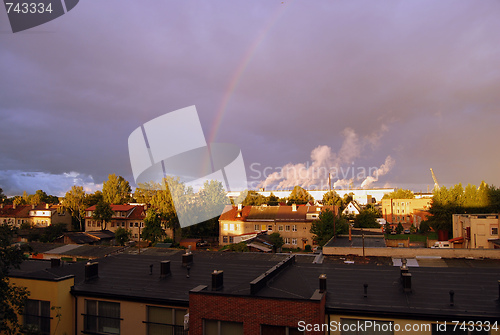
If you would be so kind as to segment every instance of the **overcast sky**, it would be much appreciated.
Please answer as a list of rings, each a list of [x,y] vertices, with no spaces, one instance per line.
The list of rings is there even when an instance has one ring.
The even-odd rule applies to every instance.
[[[500,115],[500,5],[499,1],[272,1],[198,1],[174,0],[164,1],[84,0],[64,16],[33,29],[12,34],[4,8],[0,8],[0,185],[8,196],[42,189],[50,194],[62,195],[75,183],[93,191],[112,173],[124,176],[134,186],[127,145],[128,136],[135,129],[153,118],[184,107],[196,105],[207,140],[232,143],[240,147],[246,165],[249,181],[257,185],[285,165],[294,167],[327,166],[345,171],[350,168],[380,169],[381,175],[368,183],[373,187],[409,187],[416,191],[426,191],[433,183],[429,168],[433,168],[440,183],[446,185],[486,182],[500,187],[500,161],[498,154]],[[281,179],[270,176],[266,185],[287,185],[296,181],[285,176]],[[353,185],[359,187],[365,178],[354,178]]]

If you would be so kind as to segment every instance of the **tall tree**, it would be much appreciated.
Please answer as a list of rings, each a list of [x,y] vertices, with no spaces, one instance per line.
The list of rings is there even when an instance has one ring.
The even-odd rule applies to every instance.
[[[284,240],[282,236],[281,236],[279,232],[276,232],[269,235],[270,242],[271,241],[273,244],[273,251],[276,252],[284,245]]]
[[[4,189],[0,188],[0,202],[2,202],[7,199],[7,198],[3,192],[3,190]]]
[[[314,198],[303,188],[299,186],[295,186],[291,192],[288,198],[288,204],[294,204],[292,203],[299,204],[305,204],[310,201],[314,201]]]
[[[135,191],[134,195],[135,201],[139,202],[140,203],[150,204],[152,199],[158,190],[159,189],[159,185],[153,182],[150,182],[146,183],[139,183],[138,186]]]
[[[341,208],[344,206],[343,201],[343,199],[338,195],[336,191],[332,190],[327,192],[323,195],[323,205],[328,206],[329,206],[333,205],[338,207]]]
[[[380,225],[377,223],[376,218],[380,216],[377,210],[372,206],[367,206],[363,209],[362,209],[355,219],[355,224],[354,224],[356,228],[378,228]]]
[[[18,320],[18,315],[22,314],[25,302],[29,294],[26,288],[20,287],[10,283],[7,277],[11,268],[18,268],[24,259],[24,252],[28,250],[26,246],[19,247],[17,246],[12,246],[12,239],[14,231],[7,223],[0,226],[0,314],[0,333],[10,335],[18,334],[20,326]]]
[[[104,201],[110,204],[123,204],[129,202],[130,198],[131,188],[128,181],[125,180],[122,176],[118,176],[118,177],[114,174],[110,174],[107,181],[104,182],[102,190]]]
[[[87,208],[85,202],[86,194],[82,186],[74,186],[65,194],[64,200],[64,204],[70,211],[72,216],[79,224],[79,230],[83,231],[83,226],[82,221],[85,214],[85,209]]]
[[[155,243],[165,236],[165,232],[162,226],[161,220],[161,216],[153,209],[148,209],[146,215],[145,220],[144,218],[145,226],[142,232],[141,237],[146,240],[148,240],[153,243]]]
[[[384,195],[382,199],[414,199],[415,197],[413,191],[412,191],[408,189],[396,189],[395,191],[385,194]]]
[[[334,233],[334,228],[333,224],[334,218],[334,214],[331,210],[327,208],[320,213],[318,220],[313,221],[311,226],[310,231],[313,235],[313,240],[321,246],[323,246],[333,237]]]
[[[131,236],[132,238],[132,233],[130,230],[120,227],[116,229],[115,234],[115,239],[117,243],[121,246],[124,246],[126,242],[130,241]]]
[[[103,230],[107,229],[107,222],[111,221],[111,219],[114,213],[112,209],[110,204],[103,201],[102,201],[98,203],[97,202],[96,208],[93,212],[92,215],[93,219],[101,222],[101,229]]]

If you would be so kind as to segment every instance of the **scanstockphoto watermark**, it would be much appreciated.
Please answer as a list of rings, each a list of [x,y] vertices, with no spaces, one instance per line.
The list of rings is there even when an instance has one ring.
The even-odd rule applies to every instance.
[[[272,176],[274,180],[291,179],[302,180],[306,179],[315,180],[328,180],[330,177],[332,181],[349,179],[356,180],[363,180],[370,176],[378,179],[379,175],[379,167],[372,167],[354,166],[353,162],[351,166],[344,167],[332,166],[333,167],[319,166],[313,166],[308,162],[302,165],[283,166],[283,167],[262,166],[262,164],[256,162],[251,164],[249,168],[251,172],[249,176],[249,180],[265,180]]]
[[[302,321],[298,321],[298,330],[302,332],[348,332],[359,333],[363,332],[372,333],[407,332],[412,333],[427,332],[431,332],[432,326],[430,323],[414,324],[401,324],[381,321],[361,320],[349,320],[349,322],[335,321],[331,321],[330,323],[318,324],[313,324]]]

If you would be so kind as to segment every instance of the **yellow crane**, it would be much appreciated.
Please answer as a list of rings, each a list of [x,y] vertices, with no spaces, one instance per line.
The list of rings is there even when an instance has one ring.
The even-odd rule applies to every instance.
[[[434,190],[439,190],[440,188],[439,184],[438,183],[437,179],[434,173],[432,168],[430,168],[431,174],[432,172],[432,177],[434,181]]]

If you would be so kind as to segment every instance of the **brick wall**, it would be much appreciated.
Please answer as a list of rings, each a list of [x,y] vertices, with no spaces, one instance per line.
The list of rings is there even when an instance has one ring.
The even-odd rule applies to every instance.
[[[325,322],[325,294],[321,301],[313,300],[290,300],[265,298],[248,296],[240,297],[233,296],[191,292],[189,300],[190,306],[189,310],[190,316],[190,327],[189,331],[190,335],[199,335],[203,334],[203,319],[237,322],[243,322],[244,335],[260,335],[260,324],[294,327],[298,327],[298,321],[304,321],[308,324],[321,324]],[[320,332],[311,332],[307,334],[323,334]]]

